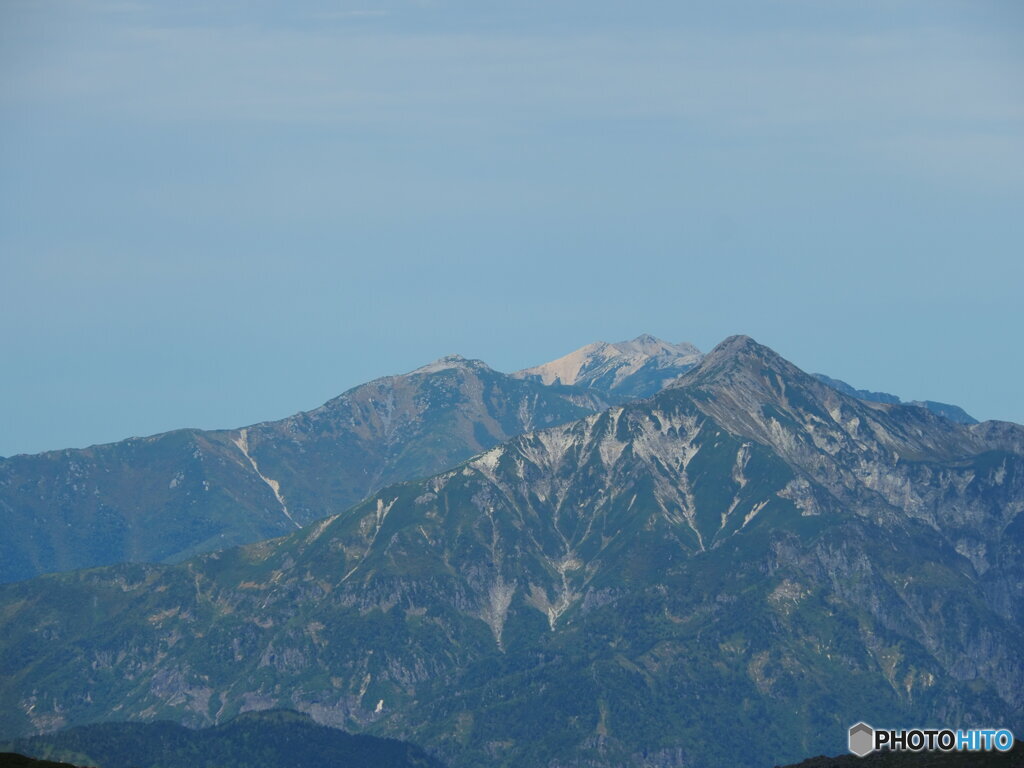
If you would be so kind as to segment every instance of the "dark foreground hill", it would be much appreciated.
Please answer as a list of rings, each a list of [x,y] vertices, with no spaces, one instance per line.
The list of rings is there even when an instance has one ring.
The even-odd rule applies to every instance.
[[[678,382],[652,398],[514,438],[441,475],[387,487],[361,504],[285,538],[169,566],[123,565],[0,585],[0,733],[23,734],[109,719],[169,719],[197,726],[224,722],[245,709],[283,707],[306,711],[322,723],[417,742],[456,768],[486,765],[510,768],[754,768],[842,750],[852,722],[1024,728],[1024,429],[1007,423],[957,424],[918,407],[867,402],[832,389],[746,337],[724,341]]]
[[[75,766],[67,763],[36,759],[15,753],[0,752],[0,768],[78,768]]]
[[[193,731],[171,722],[138,723],[112,722],[78,727],[51,734],[18,740],[4,747],[33,756],[107,768],[441,768],[443,764],[415,746],[402,741],[350,734],[314,723],[307,715],[278,710],[243,714],[222,725]]]
[[[905,752],[880,752],[871,754],[861,758],[849,754],[836,757],[814,757],[785,768],[1024,768],[1024,745],[1017,743],[1011,751],[1004,753],[995,751],[985,752],[923,752],[919,753]]]

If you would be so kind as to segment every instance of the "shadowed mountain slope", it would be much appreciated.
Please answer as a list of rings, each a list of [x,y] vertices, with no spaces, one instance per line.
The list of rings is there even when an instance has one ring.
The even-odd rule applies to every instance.
[[[414,745],[396,740],[354,735],[316,724],[308,716],[288,711],[247,712],[220,726],[193,731],[171,722],[137,723],[113,722],[82,726],[51,734],[19,740],[8,746],[26,754],[106,768],[323,768],[443,768],[443,764]]]
[[[352,389],[315,410],[237,430],[216,431],[184,430],[87,448],[0,459],[0,580],[10,581],[43,573],[126,561],[171,562],[199,553],[285,534],[321,517],[341,511],[389,483],[433,474],[523,431],[566,422],[605,407],[597,393],[518,380],[494,371],[481,362],[451,356],[402,376],[386,377]]]
[[[903,402],[898,396],[887,393],[856,389],[844,381],[831,378],[823,374],[817,373],[816,378],[843,393],[860,399],[891,404],[898,404]],[[905,404],[923,407],[951,420],[966,424],[974,424],[979,422],[958,406],[934,401],[912,401]]]

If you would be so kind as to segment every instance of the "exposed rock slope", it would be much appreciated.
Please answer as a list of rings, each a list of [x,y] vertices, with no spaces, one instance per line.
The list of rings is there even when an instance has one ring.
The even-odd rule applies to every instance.
[[[700,362],[701,352],[689,343],[671,344],[645,333],[633,340],[614,343],[600,342],[589,344],[556,360],[516,372],[512,376],[549,384],[574,385],[596,390],[618,403],[655,394],[680,375]]]
[[[758,766],[841,749],[851,721],[1024,727],[1024,428],[1008,424],[959,425],[918,408],[866,402],[840,394],[745,337],[732,337],[673,386],[654,397],[510,440],[441,475],[388,487],[352,509],[279,540],[169,566],[130,565],[48,577],[0,587],[0,731],[23,732],[112,717],[171,717],[193,724],[221,721],[247,709],[289,705],[324,722],[408,739],[434,750],[454,766]]]

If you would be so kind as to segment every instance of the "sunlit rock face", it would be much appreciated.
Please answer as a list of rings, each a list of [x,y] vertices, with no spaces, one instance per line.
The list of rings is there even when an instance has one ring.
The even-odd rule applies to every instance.
[[[598,342],[589,344],[553,361],[519,371],[511,375],[516,377],[548,384],[574,385],[598,391],[614,402],[620,403],[653,395],[699,363],[703,354],[690,343],[671,344],[645,333],[633,340],[614,343]]]

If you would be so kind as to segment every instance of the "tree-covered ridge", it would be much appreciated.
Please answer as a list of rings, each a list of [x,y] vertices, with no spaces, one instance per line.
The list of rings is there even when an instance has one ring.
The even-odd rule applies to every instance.
[[[172,722],[137,723],[113,722],[77,727],[51,734],[13,741],[4,747],[37,757],[105,768],[325,768],[443,768],[443,764],[414,745],[396,740],[348,733],[314,723],[309,716],[287,711],[266,711],[243,714],[224,724],[200,730],[191,730]]]

